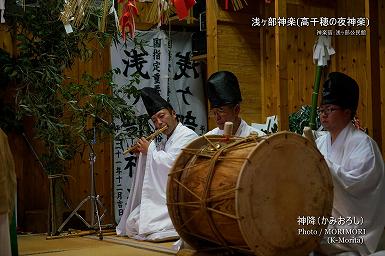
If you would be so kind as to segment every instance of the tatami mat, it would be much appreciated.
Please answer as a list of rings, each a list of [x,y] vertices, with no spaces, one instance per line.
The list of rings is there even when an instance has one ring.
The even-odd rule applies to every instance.
[[[85,237],[63,238],[46,240],[46,235],[23,235],[18,237],[18,241],[19,255],[34,255],[57,256],[70,256],[74,255],[97,256],[101,255],[116,256],[124,255],[125,256],[157,256],[174,255],[177,253],[172,248],[172,242],[160,243],[153,243],[133,240],[125,237],[109,236],[104,236],[104,240],[99,240],[97,236],[91,235]]]

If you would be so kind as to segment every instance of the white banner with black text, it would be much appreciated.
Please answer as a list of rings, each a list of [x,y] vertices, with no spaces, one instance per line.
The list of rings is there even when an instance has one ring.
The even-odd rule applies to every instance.
[[[115,83],[123,87],[138,78],[139,83],[133,83],[138,90],[144,87],[153,87],[157,89],[162,97],[168,100],[175,110],[181,122],[186,126],[192,129],[200,136],[207,131],[206,99],[204,94],[203,79],[200,64],[191,60],[192,49],[191,44],[191,33],[172,32],[170,41],[168,34],[160,30],[147,32],[136,31],[135,41],[120,42],[111,46],[111,61],[112,69],[119,68],[120,73],[114,75],[113,79]],[[125,131],[137,135],[127,140],[115,139],[113,145],[113,155],[114,205],[115,221],[118,223],[125,207],[136,168],[136,155],[122,153],[135,142],[138,136],[145,136],[149,126],[144,105],[140,97],[135,98],[127,95],[121,95],[126,98],[127,103],[133,106],[136,114],[136,119],[114,119],[116,134]],[[149,125],[153,128],[153,124]]]

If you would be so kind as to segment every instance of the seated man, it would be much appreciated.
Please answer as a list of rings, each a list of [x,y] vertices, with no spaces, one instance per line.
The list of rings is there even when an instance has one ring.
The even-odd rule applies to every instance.
[[[334,196],[332,216],[338,222],[329,224],[328,229],[337,229],[341,231],[339,235],[326,234],[320,245],[319,251],[324,255],[338,255],[343,252],[347,255],[367,255],[374,252],[384,229],[385,221],[385,183],[384,162],[376,142],[371,139],[368,135],[355,127],[352,122],[357,110],[359,95],[359,87],[353,79],[342,73],[334,72],[329,74],[328,78],[324,84],[321,105],[319,109],[321,123],[328,132],[316,140],[317,147],[323,155],[329,167],[332,176],[334,187]],[[354,237],[363,239],[363,243],[353,239]],[[356,230],[365,230],[360,234],[356,234]],[[351,235],[342,232],[354,231]]]
[[[225,122],[233,122],[233,135],[241,137],[247,137],[252,132],[256,132],[259,136],[265,135],[264,133],[247,124],[246,122],[239,117],[240,109],[240,103],[242,99],[238,81],[235,75],[228,71],[220,71],[211,75],[207,82],[208,96],[211,107],[211,112],[215,117],[217,127],[205,134],[208,135],[223,135]]]
[[[167,125],[169,127],[162,133],[167,137],[166,141],[161,142],[157,144],[155,141],[150,142],[143,138],[139,139],[137,143],[139,156],[136,173],[133,181],[133,185],[124,212],[116,229],[118,235],[127,235],[136,239],[142,240],[159,241],[178,237],[170,219],[166,203],[166,188],[169,171],[182,148],[186,146],[189,142],[198,137],[194,131],[181,124],[178,120],[175,112],[169,103],[159,96],[156,89],[147,87],[141,90],[141,96],[147,111],[156,128],[159,129]]]

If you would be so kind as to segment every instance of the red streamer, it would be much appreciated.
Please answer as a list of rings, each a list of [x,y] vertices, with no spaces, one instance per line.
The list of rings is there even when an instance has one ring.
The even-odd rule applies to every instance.
[[[195,0],[173,0],[173,3],[176,9],[177,14],[179,18],[179,20],[182,20],[188,16],[188,12],[194,5],[196,3]]]
[[[122,35],[124,42],[126,39],[126,29],[130,34],[131,38],[134,38],[135,34],[135,21],[134,16],[139,14],[135,3],[135,0],[129,0],[125,3],[124,4],[124,0],[118,0],[118,3],[123,3],[123,8],[122,15],[119,22],[122,31]]]

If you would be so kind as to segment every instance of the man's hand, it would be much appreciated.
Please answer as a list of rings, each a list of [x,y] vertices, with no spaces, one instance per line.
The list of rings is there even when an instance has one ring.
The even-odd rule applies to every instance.
[[[137,151],[142,153],[143,154],[147,154],[148,149],[150,142],[145,139],[147,138],[144,137],[140,138],[137,142],[138,148],[137,146]]]

